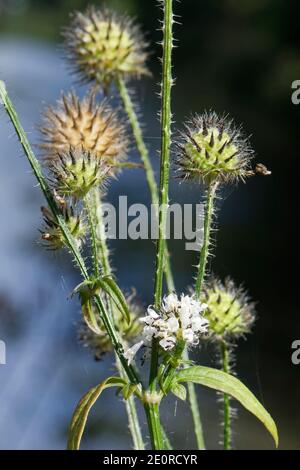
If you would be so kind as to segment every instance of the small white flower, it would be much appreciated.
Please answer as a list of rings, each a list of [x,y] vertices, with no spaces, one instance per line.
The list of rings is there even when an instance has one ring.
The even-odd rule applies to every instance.
[[[167,351],[173,349],[176,343],[176,338],[172,337],[168,337],[168,338],[163,339],[159,341],[160,346]]]
[[[200,316],[194,316],[192,320],[192,329],[195,331],[206,333],[209,324],[208,320]]]
[[[125,351],[124,356],[127,360],[129,365],[131,364],[133,360],[140,348],[144,345],[144,341],[141,341],[137,343],[130,348]]]
[[[169,329],[172,333],[176,333],[180,327],[178,319],[174,316],[170,318],[169,318],[167,322],[168,324]]]
[[[207,305],[200,302],[193,297],[186,295],[181,295],[180,300],[176,294],[170,294],[164,297],[160,310],[155,310],[153,306],[148,307],[146,316],[140,319],[144,326],[142,334],[142,340],[126,352],[126,357],[131,361],[142,345],[150,347],[153,339],[154,338],[158,340],[160,346],[166,351],[170,351],[174,349],[178,340],[183,340],[188,345],[197,345],[201,336],[207,333],[209,323],[201,314],[207,309]]]
[[[194,332],[192,328],[188,328],[184,330],[183,331],[182,335],[184,340],[189,343],[193,343],[194,341]]]
[[[180,302],[177,295],[173,293],[170,294],[164,297],[162,304],[163,308],[166,312],[170,312],[175,310],[179,307],[180,303]]]

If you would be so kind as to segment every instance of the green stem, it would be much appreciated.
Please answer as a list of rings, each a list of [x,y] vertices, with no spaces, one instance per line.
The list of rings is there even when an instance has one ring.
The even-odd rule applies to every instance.
[[[84,202],[87,214],[90,232],[92,247],[93,275],[94,273],[95,278],[98,278],[100,274],[99,267],[99,253],[97,241],[96,230],[97,225],[96,224],[96,218],[95,207],[93,203],[93,194],[89,193],[91,194],[86,195]]]
[[[199,450],[205,450],[205,444],[202,423],[201,416],[196,393],[195,386],[192,382],[188,382],[188,392],[189,402],[193,420],[195,436],[196,436],[197,446]],[[189,359],[188,352],[189,351],[185,350],[184,354],[184,358],[187,362]]]
[[[98,188],[93,191],[92,195],[94,208],[96,229],[96,241],[98,257],[98,262],[101,266],[104,274],[107,275],[111,275],[112,273],[109,258],[109,252],[106,241],[105,234],[103,229],[104,225],[102,210],[102,204],[100,191]]]
[[[224,421],[223,436],[223,440],[224,450],[231,450],[231,427],[230,404],[230,398],[228,394],[223,394],[223,415]],[[228,346],[223,340],[220,345],[220,351],[223,371],[229,374],[230,372],[230,357],[229,359],[230,352]]]
[[[214,203],[216,195],[217,183],[210,183],[207,189],[205,209],[204,228],[204,232],[203,245],[201,250],[197,276],[195,288],[195,295],[199,298],[201,294],[202,285],[204,280],[207,267],[207,263],[209,252],[211,233],[212,227],[212,223],[214,211]]]
[[[112,271],[109,259],[109,252],[105,237],[103,230],[103,217],[101,203],[101,196],[99,188],[92,190],[90,198],[92,202],[87,206],[90,213],[89,218],[93,226],[90,231],[92,239],[93,257],[96,257],[96,261],[94,261],[94,265],[97,269],[100,263],[104,275],[111,275]],[[125,405],[128,418],[129,427],[133,441],[135,451],[136,450],[144,450],[144,445],[138,418],[134,396],[130,396],[125,402]],[[114,314],[114,310],[112,302],[108,298],[108,303],[111,316],[115,324],[118,324]],[[124,371],[119,359],[116,355],[116,366],[122,378],[124,376]]]
[[[171,134],[172,115],[171,110],[172,66],[173,30],[173,0],[165,0],[164,4],[163,49],[162,95],[161,124],[161,160],[160,169],[159,214],[159,237],[157,245],[155,285],[154,302],[156,306],[159,306],[162,298],[163,280],[163,275],[165,256],[166,222],[168,203],[170,160]]]
[[[8,95],[4,82],[0,81],[0,103],[2,101],[5,109],[11,121],[32,169],[37,180],[56,221],[59,225],[64,236],[67,244],[84,278],[88,280],[88,272],[81,254],[68,228],[60,211],[44,176],[41,167],[32,150],[24,130],[22,127],[15,109]]]
[[[142,160],[145,172],[152,203],[158,210],[159,204],[159,195],[152,165],[150,159],[148,150],[144,141],[143,134],[135,108],[126,84],[121,76],[119,76],[116,83],[121,98],[132,129],[136,144]],[[172,273],[169,253],[166,247],[165,258],[165,264],[164,268],[167,287],[169,292],[173,292],[175,290],[174,281]]]
[[[154,295],[154,305],[159,309],[161,301],[163,288],[163,277],[165,261],[166,231],[166,221],[169,196],[170,153],[171,143],[171,126],[172,122],[171,103],[172,73],[173,24],[173,0],[165,0],[164,5],[163,36],[163,63],[162,80],[161,127],[161,145],[160,178],[159,201],[158,228],[158,241],[156,251],[156,265]],[[159,412],[158,408],[153,410],[154,405],[149,404],[149,423],[152,446],[155,450],[159,450],[163,448],[163,436],[159,419]],[[149,390],[155,394],[157,383],[159,347],[157,340],[153,339],[152,344],[149,384]]]
[[[123,78],[119,76],[116,82],[117,87],[121,98],[131,126],[138,150],[140,154],[144,167],[147,181],[151,195],[152,203],[158,205],[159,201],[158,192],[153,169],[150,161],[149,154],[148,150],[145,144],[141,127],[131,98],[125,82]]]
[[[134,396],[131,396],[125,401],[126,413],[127,411],[129,429],[133,440],[134,450],[145,450],[145,446],[144,444],[140,426]],[[124,371],[118,359],[117,360],[117,368],[119,371],[122,378],[124,378]]]
[[[205,277],[209,252],[210,241],[214,208],[214,202],[216,195],[217,183],[210,183],[207,188],[204,223],[204,234],[203,245],[201,250],[195,289],[195,295],[199,298],[201,294],[202,285]],[[198,447],[201,451],[205,449],[205,444],[201,416],[194,384],[189,383],[188,388],[190,405],[194,424],[194,428]]]
[[[156,450],[163,450],[167,445],[166,440],[165,442],[164,432],[161,425],[160,421],[159,410],[159,404],[151,404],[145,403],[144,407],[146,414],[152,448]]]
[[[64,236],[67,245],[79,268],[83,278],[88,281],[90,280],[87,268],[80,252],[73,237],[70,232],[58,208],[55,200],[47,183],[47,181],[42,172],[41,167],[31,148],[25,132],[21,124],[15,109],[7,93],[4,82],[0,81],[0,98],[12,123],[19,138],[21,145],[44,195],[53,214]],[[124,355],[124,348],[120,340],[112,322],[99,295],[95,295],[95,304],[115,350],[129,380],[133,384],[138,384],[141,388],[141,382],[139,377],[133,366],[129,365]]]
[[[158,309],[162,300],[163,282],[163,276],[165,261],[166,220],[168,203],[169,178],[170,160],[171,134],[171,127],[172,117],[171,113],[172,63],[173,31],[173,0],[165,0],[164,5],[163,36],[163,60],[162,83],[161,129],[161,151],[160,174],[159,208],[159,237],[157,245],[156,258],[156,266],[154,296],[154,304]],[[157,384],[159,349],[157,340],[153,339],[150,369],[149,386],[151,392],[155,392]],[[160,431],[156,428],[152,429],[157,432],[157,436],[151,436],[152,445],[155,450],[163,448],[163,438],[160,425]],[[151,426],[151,418],[154,414],[151,409],[154,406],[150,404],[150,428]]]
[[[130,396],[126,401],[125,399],[125,405],[128,418],[129,428],[132,437],[134,448],[134,450],[145,450],[145,447],[142,435],[138,416],[134,397]]]

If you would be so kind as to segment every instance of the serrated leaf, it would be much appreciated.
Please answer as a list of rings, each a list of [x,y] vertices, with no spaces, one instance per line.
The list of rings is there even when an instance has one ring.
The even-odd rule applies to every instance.
[[[119,310],[122,316],[124,316],[128,324],[130,324],[130,314],[126,300],[124,295],[112,277],[108,276],[104,276],[96,281],[96,286],[99,288],[104,290],[112,299]]]
[[[235,377],[220,370],[202,366],[193,366],[193,367],[181,370],[177,373],[176,378],[177,383],[184,382],[191,382],[203,385],[225,393],[231,396],[237,400],[249,411],[259,419],[270,433],[275,441],[276,447],[278,447],[278,433],[276,425],[273,419],[254,395],[242,382]]]
[[[182,384],[174,382],[171,386],[171,387],[170,391],[178,398],[181,400],[185,401],[187,396],[187,392],[185,387]]]
[[[126,381],[119,377],[110,377],[103,382],[97,386],[93,388],[84,395],[79,402],[74,412],[71,422],[69,430],[68,444],[67,448],[70,450],[77,450],[79,449],[82,437],[86,424],[89,413],[92,407],[105,389],[112,387],[123,387],[126,385]]]

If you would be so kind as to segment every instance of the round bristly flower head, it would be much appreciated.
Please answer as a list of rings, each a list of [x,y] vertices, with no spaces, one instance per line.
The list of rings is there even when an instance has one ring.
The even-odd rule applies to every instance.
[[[71,149],[67,152],[62,154],[58,154],[58,158],[48,163],[50,172],[52,184],[58,194],[64,196],[69,196],[78,199],[84,198],[89,191],[95,187],[99,187],[103,189],[110,172],[110,167],[106,164],[104,160],[98,158],[89,151],[75,149]]]
[[[208,320],[204,318],[203,313],[206,309],[207,305],[195,299],[194,297],[182,294],[180,299],[176,294],[172,293],[164,297],[159,311],[152,306],[148,307],[146,316],[140,320],[144,325],[142,333],[142,337],[141,341],[128,350],[125,355],[129,362],[132,361],[139,348],[144,345],[150,347],[153,338],[157,339],[160,346],[164,351],[172,351],[176,346],[178,342],[183,342],[188,346],[194,346],[198,344],[201,337],[206,335],[208,330]]]
[[[64,236],[59,225],[56,221],[50,209],[43,207],[41,209],[43,215],[45,226],[41,233],[41,237],[43,241],[49,250],[58,250],[62,248],[66,245]],[[81,213],[76,213],[71,205],[69,208],[66,204],[65,206],[61,207],[61,212],[64,218],[66,224],[70,232],[76,241],[79,249],[81,247],[87,232],[87,228],[85,222]]]
[[[77,149],[89,152],[94,156],[105,161],[112,168],[125,158],[128,146],[128,141],[125,130],[125,126],[118,118],[116,114],[105,101],[99,104],[95,102],[94,94],[90,93],[81,101],[73,92],[62,96],[58,103],[56,108],[49,107],[44,114],[44,123],[40,130],[43,136],[40,146],[44,153],[46,161],[58,159],[58,155],[67,153],[72,149]]]
[[[125,16],[120,16],[107,9],[99,9],[92,6],[87,9],[85,13],[75,12],[70,25],[64,32],[67,55],[73,69],[79,76],[83,82],[94,82],[99,85],[106,87],[115,79],[119,76],[126,77],[138,77],[148,74],[146,63],[148,55],[146,51],[147,45],[141,32],[139,27],[130,19]]]
[[[118,311],[114,312],[117,314],[116,323],[119,332],[122,338],[123,342],[130,344],[140,335],[142,328],[139,318],[141,317],[143,310],[141,305],[137,302],[134,290],[130,295],[126,296],[126,299],[130,314],[130,322],[128,324],[124,317]],[[100,360],[105,354],[113,351],[113,347],[110,339],[103,324],[99,321],[99,333],[92,331],[84,321],[79,328],[78,335],[78,339],[84,346],[90,350],[96,360]],[[95,318],[99,318],[93,303],[91,308],[95,309]]]
[[[244,138],[240,129],[234,127],[233,122],[226,116],[219,116],[214,112],[206,112],[202,115],[197,115],[185,124],[185,129],[181,132],[176,144],[177,150],[176,164],[182,178],[199,180],[207,184],[215,181],[224,182],[232,182],[238,180],[244,180],[249,174],[249,164],[252,158],[253,152],[248,143],[248,139]]]
[[[250,332],[255,319],[254,304],[250,302],[247,295],[242,287],[236,287],[233,281],[229,277],[223,283],[215,278],[206,284],[202,297],[202,301],[208,305],[207,309],[205,313],[205,317],[209,322],[209,330],[213,338],[221,340],[232,340]]]

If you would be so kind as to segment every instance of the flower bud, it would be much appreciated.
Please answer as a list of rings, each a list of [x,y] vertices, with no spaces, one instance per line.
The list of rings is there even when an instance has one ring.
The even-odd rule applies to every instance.
[[[209,112],[202,115],[197,115],[185,124],[185,130],[181,133],[176,145],[178,149],[176,163],[181,176],[186,179],[197,179],[207,184],[215,181],[226,182],[230,182],[241,179],[243,180],[248,176],[249,170],[249,165],[253,152],[249,146],[248,141],[242,135],[241,130],[234,127],[232,121],[225,116],[220,117],[214,112]]]
[[[58,250],[62,248],[66,245],[64,236],[59,225],[56,221],[50,210],[42,206],[41,210],[44,218],[45,228],[41,232],[41,237],[43,241],[49,250]],[[70,232],[76,241],[79,248],[81,247],[82,243],[87,231],[87,228],[81,214],[76,214],[73,208],[65,206],[60,208],[66,224]]]
[[[72,197],[76,199],[82,199],[94,187],[99,186],[103,188],[110,171],[110,167],[106,165],[104,161],[96,157],[90,152],[83,150],[76,149],[74,150],[70,149],[69,152],[58,155],[58,159],[49,163],[49,168],[52,178],[52,182],[56,192],[60,195]]]
[[[129,308],[130,316],[130,321],[128,326],[127,320],[116,310],[114,313],[116,326],[122,338],[125,343],[132,343],[137,338],[141,331],[141,324],[139,320],[143,311],[140,304],[136,300],[134,291],[126,297],[127,304]],[[95,360],[100,360],[105,354],[113,351],[113,347],[110,339],[103,324],[99,324],[101,333],[97,334],[89,328],[85,322],[82,322],[79,329],[78,334],[79,341],[83,344],[83,346],[88,348],[94,356]],[[95,318],[98,318],[98,314],[95,311]],[[92,309],[96,308],[92,303]]]
[[[206,284],[202,298],[202,301],[206,303],[208,307],[205,313],[205,317],[209,322],[209,329],[211,336],[217,339],[228,339],[232,340],[250,332],[252,326],[255,320],[254,308],[254,304],[250,303],[246,293],[241,287],[237,288],[232,280],[226,278],[224,285],[221,281],[214,279]]]
[[[146,44],[138,26],[130,19],[124,16],[120,16],[106,9],[98,9],[94,7],[89,7],[85,13],[75,12],[71,24],[64,32],[66,49],[68,58],[74,70],[79,76],[83,82],[94,82],[106,88],[117,76],[130,77],[138,77],[142,75],[148,74],[146,63],[147,57]]]

